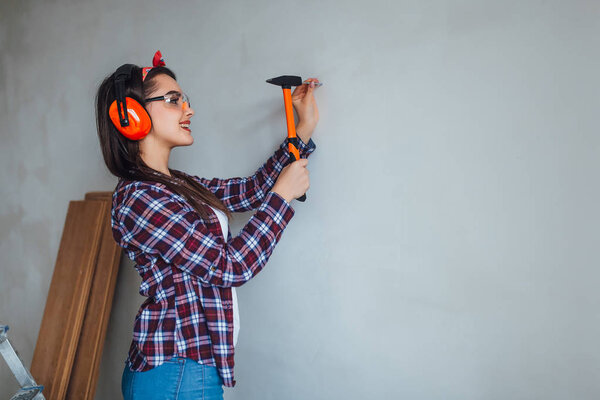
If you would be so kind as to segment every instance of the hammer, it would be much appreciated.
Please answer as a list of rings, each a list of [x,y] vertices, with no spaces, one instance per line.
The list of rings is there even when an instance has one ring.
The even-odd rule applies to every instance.
[[[268,79],[266,82],[282,87],[283,91],[287,125],[289,158],[289,163],[300,159],[298,147],[298,139],[296,135],[295,123],[294,121],[292,104],[291,91],[291,86],[299,86],[303,84],[301,77],[295,76],[284,75],[274,78]],[[298,201],[303,202],[306,200],[306,193],[297,199]]]

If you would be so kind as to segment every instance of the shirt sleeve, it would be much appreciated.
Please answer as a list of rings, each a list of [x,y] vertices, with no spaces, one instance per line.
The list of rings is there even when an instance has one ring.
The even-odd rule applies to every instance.
[[[210,180],[196,176],[191,177],[214,193],[226,206],[231,212],[241,212],[253,210],[260,206],[263,202],[267,193],[274,185],[279,175],[288,162],[288,140],[286,139],[275,152],[252,176],[243,178],[239,177],[227,179],[214,178]],[[312,139],[306,144],[298,137],[297,143],[301,158],[307,158],[317,148]]]
[[[274,192],[269,192],[255,214],[250,219],[237,236],[231,237],[228,241],[210,232],[195,210],[185,202],[178,199],[171,194],[140,187],[131,193],[115,215],[116,222],[113,226],[113,235],[121,247],[162,257],[165,261],[198,278],[203,283],[223,287],[240,286],[260,272],[271,255],[287,224],[294,215],[294,211],[287,201]]]

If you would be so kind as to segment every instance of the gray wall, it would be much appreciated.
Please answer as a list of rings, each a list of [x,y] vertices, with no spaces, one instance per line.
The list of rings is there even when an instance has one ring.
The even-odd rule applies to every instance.
[[[326,84],[315,93],[322,118],[313,136],[318,148],[310,159],[311,185],[306,204],[294,203],[296,213],[263,273],[239,290],[242,325],[236,359],[237,387],[226,391],[226,399],[533,399],[598,398],[600,391],[599,211],[600,5],[597,1],[337,1],[269,2],[66,1],[5,1],[0,4],[0,212],[0,321],[11,325],[10,337],[27,365],[31,362],[69,200],[81,199],[87,191],[112,190],[116,183],[103,164],[95,131],[93,97],[101,80],[123,62],[147,65],[158,48],[193,100],[195,145],[174,150],[170,166],[206,177],[246,176],[254,172],[286,136],[281,91],[264,80],[284,73],[318,77]],[[134,314],[142,300],[137,291],[139,279],[128,259],[122,263],[98,389],[98,399],[118,399],[121,369],[129,344]],[[0,397],[7,398],[17,386],[5,365],[0,361]],[[251,214],[239,214],[232,229],[236,234]]]

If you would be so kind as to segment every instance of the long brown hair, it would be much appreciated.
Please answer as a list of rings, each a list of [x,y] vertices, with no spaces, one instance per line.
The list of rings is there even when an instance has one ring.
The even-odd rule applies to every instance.
[[[122,180],[158,182],[166,186],[170,191],[179,195],[188,201],[203,219],[207,219],[209,214],[204,203],[224,212],[230,220],[232,215],[222,201],[206,188],[180,171],[169,169],[172,177],[151,168],[142,160],[138,141],[128,139],[117,130],[110,119],[108,111],[111,103],[116,99],[113,74],[104,79],[97,92],[95,101],[96,105],[96,114],[97,130],[104,160],[110,172]],[[176,76],[169,68],[162,66],[151,69],[143,82],[140,66],[133,68],[131,79],[125,83],[125,96],[133,98],[145,107],[144,99],[148,97],[156,88],[157,84],[155,77],[161,74],[165,74],[176,80]]]

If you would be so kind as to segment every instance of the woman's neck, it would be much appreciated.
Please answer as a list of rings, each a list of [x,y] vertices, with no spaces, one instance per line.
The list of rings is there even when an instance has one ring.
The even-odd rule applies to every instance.
[[[168,176],[172,176],[168,167],[168,163],[171,149],[161,146],[160,146],[155,142],[140,142],[140,155],[142,159],[147,166]]]

